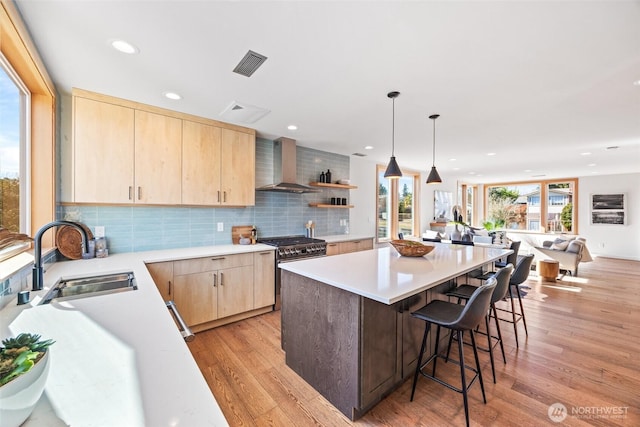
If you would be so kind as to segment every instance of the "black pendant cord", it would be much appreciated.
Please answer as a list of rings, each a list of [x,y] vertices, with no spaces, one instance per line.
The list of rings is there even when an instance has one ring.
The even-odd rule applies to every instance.
[[[438,117],[439,119],[439,114],[434,114],[428,117],[433,120],[433,150],[432,167],[435,167],[435,148],[436,144],[435,135],[435,121]]]
[[[394,153],[395,145],[395,97],[393,97],[392,100],[392,157],[396,156],[395,155]]]

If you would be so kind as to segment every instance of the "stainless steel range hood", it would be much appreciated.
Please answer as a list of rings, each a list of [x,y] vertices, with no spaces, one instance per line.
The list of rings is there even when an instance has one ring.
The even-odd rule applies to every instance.
[[[265,185],[256,189],[258,191],[289,192],[287,193],[314,193],[323,191],[306,185],[296,183],[296,141],[287,137],[282,137],[274,141],[274,184]]]

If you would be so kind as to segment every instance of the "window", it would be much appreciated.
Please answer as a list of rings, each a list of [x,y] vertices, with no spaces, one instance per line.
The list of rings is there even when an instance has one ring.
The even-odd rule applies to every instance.
[[[514,230],[521,230],[549,232],[577,232],[576,221],[572,209],[576,195],[577,179],[566,179],[568,180],[502,184],[489,184],[485,186],[485,217],[497,227]]]
[[[28,203],[29,199],[28,162],[28,138],[27,131],[28,127],[29,95],[28,91],[3,56],[0,54],[0,113],[4,119],[0,123],[0,226],[14,232],[28,233],[29,215]]]
[[[419,173],[410,173],[404,172],[403,177],[396,179],[389,179],[384,177],[385,167],[380,164],[377,169],[377,186],[378,190],[377,199],[377,234],[378,241],[396,239],[399,233],[401,233],[406,236],[418,236],[418,224],[419,214],[415,194],[419,194]]]

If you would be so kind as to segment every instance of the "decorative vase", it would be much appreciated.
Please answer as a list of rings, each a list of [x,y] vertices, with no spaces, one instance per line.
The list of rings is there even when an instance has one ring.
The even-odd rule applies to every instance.
[[[0,387],[0,419],[3,427],[16,427],[21,425],[31,414],[39,400],[44,390],[49,370],[50,358],[47,350],[39,361],[27,372],[15,378],[6,384]]]

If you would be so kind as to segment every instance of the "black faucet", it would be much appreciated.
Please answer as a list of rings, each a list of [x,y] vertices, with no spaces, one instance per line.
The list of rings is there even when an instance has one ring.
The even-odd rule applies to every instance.
[[[88,253],[89,247],[88,236],[85,230],[77,223],[69,221],[54,221],[41,227],[37,232],[34,239],[34,265],[32,275],[32,291],[43,290],[43,277],[44,275],[41,256],[42,248],[42,236],[50,228],[58,226],[71,226],[77,229],[81,232],[82,240],[82,247],[83,253]]]

